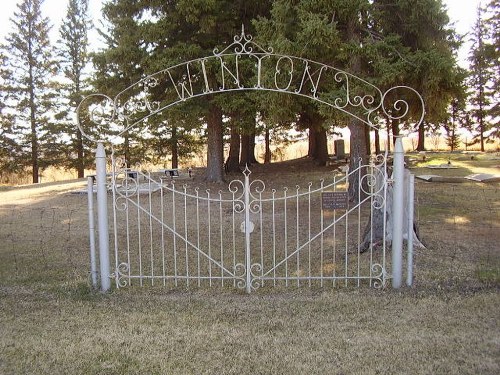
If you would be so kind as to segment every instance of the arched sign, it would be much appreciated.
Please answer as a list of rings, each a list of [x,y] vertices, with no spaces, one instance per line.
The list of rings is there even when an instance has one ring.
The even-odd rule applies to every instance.
[[[289,94],[306,98],[340,111],[359,120],[371,128],[379,128],[380,115],[390,119],[408,120],[413,119],[414,129],[422,122],[424,114],[424,101],[416,90],[407,86],[396,86],[383,91],[373,84],[350,73],[325,64],[300,57],[274,53],[272,48],[266,50],[253,41],[242,29],[241,34],[234,37],[234,42],[221,51],[214,49],[213,55],[180,63],[147,76],[119,93],[113,98],[104,94],[92,94],[83,99],[77,110],[77,125],[84,136],[95,142],[102,140],[92,138],[82,126],[85,116],[94,124],[114,127],[115,133],[119,136],[150,117],[180,103],[202,96],[225,92],[250,91],[268,91]]]

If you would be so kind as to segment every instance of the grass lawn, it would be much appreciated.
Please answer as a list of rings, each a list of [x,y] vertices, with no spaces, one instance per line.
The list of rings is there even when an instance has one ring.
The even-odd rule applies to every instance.
[[[411,288],[378,290],[365,288],[316,288],[262,289],[250,295],[230,289],[206,288],[189,290],[154,287],[119,289],[105,295],[90,290],[88,279],[88,252],[86,196],[68,194],[69,190],[84,186],[84,182],[42,184],[36,187],[3,188],[0,193],[0,374],[343,374],[500,374],[500,183],[428,183],[416,180],[418,223],[427,249],[415,249],[415,286]],[[500,160],[463,157],[458,169],[442,171],[450,175],[462,176],[472,173],[499,173]],[[313,180],[329,172],[325,169],[309,168],[282,175],[273,182],[295,186],[294,175]],[[418,164],[414,174],[429,174],[425,164]],[[431,164],[433,156],[427,154],[427,162]]]

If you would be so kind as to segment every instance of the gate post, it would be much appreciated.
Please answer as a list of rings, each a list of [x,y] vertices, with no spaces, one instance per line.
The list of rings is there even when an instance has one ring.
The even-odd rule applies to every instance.
[[[402,143],[402,137],[398,136],[396,139],[394,148],[393,171],[393,178],[394,182],[393,189],[393,211],[392,256],[392,284],[393,288],[400,288],[402,284],[402,257],[403,235],[404,196],[404,151]]]
[[[98,224],[99,246],[100,275],[101,283],[101,292],[107,292],[110,288],[111,284],[110,275],[109,246],[108,218],[107,199],[106,174],[106,155],[104,146],[102,142],[98,142],[96,152],[96,174],[97,196],[97,208]]]

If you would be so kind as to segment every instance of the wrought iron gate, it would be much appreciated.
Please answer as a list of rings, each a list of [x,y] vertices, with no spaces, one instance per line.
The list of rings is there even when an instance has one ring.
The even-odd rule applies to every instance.
[[[154,173],[125,169],[120,159],[113,160],[112,186],[115,271],[113,275],[117,286],[159,284],[170,287],[212,286],[216,285],[240,288],[250,292],[260,287],[273,286],[359,286],[363,284],[375,287],[384,287],[387,281],[386,241],[372,233],[372,209],[383,209],[387,195],[386,157],[379,157],[368,165],[359,165],[356,169],[340,175],[332,175],[331,179],[292,188],[268,189],[261,179],[251,180],[251,170],[245,169],[242,180],[232,180],[226,191],[201,190],[189,185],[190,180],[177,180]],[[349,175],[361,175],[359,194],[353,202],[346,199]],[[331,205],[332,196],[336,204]]]
[[[226,192],[192,190],[142,171],[126,171],[113,160],[112,183],[115,263],[113,275],[118,286],[159,282],[176,285],[209,284],[233,285],[248,290],[269,285],[357,284],[366,283],[380,288],[388,281],[385,233],[392,234],[391,273],[393,288],[402,286],[403,206],[404,154],[402,139],[397,136],[394,148],[394,162],[393,195],[388,193],[385,159],[349,172],[363,176],[360,187],[362,194],[344,210],[330,211],[321,209],[321,193],[345,191],[349,175],[294,189],[270,190],[259,180],[251,180],[249,170],[245,171],[244,181],[233,181]],[[380,129],[382,118],[408,124],[408,129],[418,129],[425,112],[422,96],[410,86],[395,86],[383,91],[369,82],[348,72],[326,64],[300,57],[275,53],[273,49],[260,47],[242,28],[240,35],[235,35],[233,42],[221,50],[214,48],[213,54],[171,66],[143,78],[111,97],[105,94],[90,94],[82,100],[77,109],[77,125],[84,138],[96,143],[96,169],[100,289],[107,292],[110,287],[109,235],[106,184],[106,157],[104,143],[119,144],[127,132],[173,106],[195,98],[224,92],[267,91],[307,98],[351,117],[373,129]],[[365,232],[364,223],[373,220],[372,212],[385,212],[386,197],[394,196],[391,228],[380,236],[372,231]],[[89,200],[91,263],[93,286],[97,284],[96,252],[93,235],[93,203]],[[219,72],[214,83],[208,78],[207,71]],[[153,96],[154,87],[162,87],[163,97]],[[240,64],[245,61],[248,69],[241,75]],[[92,135],[104,128],[108,129],[107,134]],[[409,265],[407,285],[411,285],[411,269]]]

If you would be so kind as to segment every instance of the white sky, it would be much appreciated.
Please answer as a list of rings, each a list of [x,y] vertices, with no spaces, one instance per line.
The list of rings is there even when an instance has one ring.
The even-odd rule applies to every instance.
[[[451,21],[455,23],[456,30],[462,34],[470,31],[476,17],[477,6],[481,0],[442,0],[448,10],[448,14]],[[42,9],[43,15],[51,18],[53,24],[52,35],[55,40],[59,35],[58,31],[61,20],[65,17],[67,8],[68,0],[45,0]],[[0,13],[0,41],[4,39],[11,29],[11,24],[10,19],[17,8],[17,4],[22,0],[0,0],[2,9]],[[95,25],[99,25],[100,10],[103,0],[89,0],[90,14],[93,19]],[[459,59],[463,61],[467,58],[469,45],[467,43],[459,54]],[[92,32],[89,36],[94,46],[98,44],[97,41],[98,37],[96,33]]]

